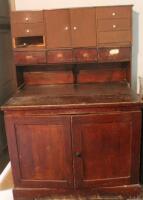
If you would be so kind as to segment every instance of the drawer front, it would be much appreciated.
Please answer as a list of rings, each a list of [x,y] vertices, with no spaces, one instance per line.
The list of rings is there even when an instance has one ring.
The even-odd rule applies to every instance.
[[[129,61],[131,58],[131,49],[127,47],[125,48],[102,48],[98,49],[98,61],[101,62],[106,62],[110,61],[108,62],[115,61],[113,62],[118,61],[116,62],[121,61]]]
[[[110,7],[100,7],[96,9],[96,13],[97,13],[96,15],[98,19],[102,19],[113,18],[111,19],[118,18],[131,18],[131,8],[133,7],[129,6],[112,6]]]
[[[48,63],[69,63],[73,61],[73,59],[72,50],[57,50],[53,51],[48,51],[48,56],[47,60],[48,58]]]
[[[44,30],[44,24],[42,23],[36,23],[34,24],[17,24],[12,26],[12,33],[14,37],[27,36],[40,36],[45,35]]]
[[[76,62],[92,62],[97,61],[97,50],[95,49],[75,49],[74,52],[74,57]]]
[[[98,32],[97,35],[98,44],[104,44],[108,43],[106,44],[119,43],[117,44],[122,43],[120,44],[124,43],[129,44],[131,43],[131,32],[129,31],[110,31],[106,32]]]
[[[19,65],[26,64],[45,64],[46,62],[46,53],[41,51],[39,52],[14,52],[14,56],[15,64]]]
[[[11,16],[12,23],[32,23],[43,22],[43,11],[15,11],[17,12],[13,12],[12,11]]]
[[[130,30],[131,28],[131,20],[127,19],[107,19],[109,20],[103,19],[105,20],[98,20],[97,23],[97,30],[100,31],[110,31],[125,30]]]

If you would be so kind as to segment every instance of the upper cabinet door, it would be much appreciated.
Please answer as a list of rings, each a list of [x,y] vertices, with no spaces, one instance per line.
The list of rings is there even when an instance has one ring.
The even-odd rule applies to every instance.
[[[75,47],[85,47],[90,46],[88,47],[95,46],[96,46],[96,9],[94,8],[83,8],[79,9],[72,9],[70,10],[71,18],[72,42],[72,46]]]
[[[46,26],[47,36],[47,47],[50,48],[62,48],[71,47],[71,43],[70,28],[70,19],[69,10],[64,9],[62,10],[53,10],[45,11]]]

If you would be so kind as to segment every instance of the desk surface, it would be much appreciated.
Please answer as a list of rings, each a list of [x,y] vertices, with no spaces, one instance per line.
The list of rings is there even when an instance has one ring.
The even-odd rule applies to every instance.
[[[36,108],[40,107],[44,108],[49,107],[60,107],[87,106],[103,104],[140,104],[140,102],[138,96],[130,89],[126,83],[99,83],[97,84],[85,84],[75,85],[71,84],[57,85],[30,86],[26,86],[22,89],[18,91],[17,92],[17,93],[6,102],[4,106],[2,106],[2,110],[19,109],[25,108],[27,107],[32,108]]]

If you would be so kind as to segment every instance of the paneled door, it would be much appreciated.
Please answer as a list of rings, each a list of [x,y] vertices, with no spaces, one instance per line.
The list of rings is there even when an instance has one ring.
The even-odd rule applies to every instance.
[[[33,187],[61,188],[72,188],[73,186],[72,158],[71,140],[70,125],[70,117],[40,117],[23,117],[17,118],[13,120],[7,120],[7,129],[9,136],[8,135],[10,152],[14,152],[9,156],[11,156],[12,166],[14,174],[16,186]]]
[[[84,8],[80,9],[79,8],[75,9],[72,9],[70,10],[71,22],[72,42],[73,47],[88,47],[96,46],[96,9],[94,8]]]
[[[76,188],[90,188],[98,186],[106,186],[125,185],[133,183],[138,182],[139,174],[138,175],[139,164],[140,144],[138,144],[134,141],[139,141],[140,137],[140,112],[132,113],[126,113],[98,115],[81,116],[73,117],[73,149],[74,153],[75,185]]]
[[[45,11],[46,28],[47,36],[47,47],[50,48],[62,48],[71,47],[71,43],[70,24],[70,16],[69,11],[68,9],[65,9],[61,10],[51,10]]]

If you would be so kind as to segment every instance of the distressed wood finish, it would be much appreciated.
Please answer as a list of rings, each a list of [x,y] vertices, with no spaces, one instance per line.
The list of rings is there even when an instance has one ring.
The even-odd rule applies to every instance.
[[[131,80],[132,23],[132,6],[110,6],[108,7],[82,8],[61,9],[40,11],[24,11],[12,12],[12,27],[15,62],[19,86],[24,86],[1,108],[4,110],[9,149],[11,160],[15,186],[13,192],[15,200],[33,200],[34,198],[47,197],[51,198],[51,195],[58,195],[59,199],[62,195],[88,195],[101,194],[130,196],[134,196],[140,193],[139,176],[140,153],[141,113],[141,104],[139,99],[130,88]]]

